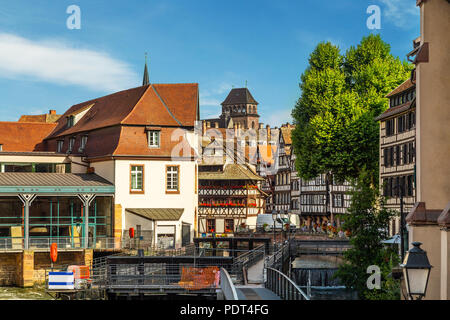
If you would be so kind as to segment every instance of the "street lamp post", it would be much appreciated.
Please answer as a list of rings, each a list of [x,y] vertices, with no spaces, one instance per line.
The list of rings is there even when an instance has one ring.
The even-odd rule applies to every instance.
[[[401,241],[400,245],[401,247],[401,258],[402,262],[404,260],[405,252],[404,230],[404,226],[403,207],[403,188],[401,187],[399,188],[400,196],[400,233]]]
[[[284,229],[285,223],[284,219],[286,218],[286,211],[283,209],[281,209],[280,212],[280,218],[282,227],[281,230],[281,240],[283,240],[283,231],[284,233],[285,231]],[[286,234],[284,237],[285,238],[286,238]]]
[[[399,184],[393,188],[398,190],[400,201],[400,251],[401,261],[403,261],[405,256],[405,223],[403,209],[403,203],[404,203],[403,199],[404,195],[403,188],[404,187]]]
[[[432,267],[429,262],[426,252],[419,246],[423,243],[417,242],[412,242],[413,248],[408,251],[405,257],[404,261],[402,265],[405,281],[407,292],[411,300],[421,300],[425,295],[429,278],[430,272]]]
[[[272,211],[273,227],[273,247],[275,253],[275,223],[277,216],[277,211],[275,210]]]

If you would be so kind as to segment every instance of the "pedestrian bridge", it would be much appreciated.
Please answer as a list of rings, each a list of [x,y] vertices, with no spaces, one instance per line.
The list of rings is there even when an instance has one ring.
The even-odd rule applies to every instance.
[[[255,259],[248,266],[247,272],[244,271],[244,284],[234,284],[226,270],[221,271],[221,277],[220,286],[225,300],[310,300],[310,298],[296,285],[294,281],[281,271],[276,269],[277,267],[281,269],[286,262],[290,263],[290,247],[288,243],[281,246],[270,255],[266,257],[257,256],[261,259]]]
[[[210,255],[206,249],[181,252],[177,255],[144,255],[142,250],[138,256],[115,255],[97,259],[93,262],[91,290],[96,290],[109,299],[143,299],[173,295],[180,296],[187,295],[191,298],[207,299],[244,300],[310,300],[309,296],[285,274],[293,257],[290,243],[274,245],[268,253],[266,245],[262,245],[251,250],[244,250],[230,254],[218,253],[221,249],[213,248],[215,255]]]

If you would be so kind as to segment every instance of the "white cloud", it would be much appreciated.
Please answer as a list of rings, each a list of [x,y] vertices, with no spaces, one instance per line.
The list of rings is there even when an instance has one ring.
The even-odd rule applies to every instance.
[[[224,82],[223,82],[212,88],[202,89],[201,88],[200,99],[200,105],[203,106],[213,106],[219,108],[222,101],[226,98],[226,94],[231,90],[232,86],[231,84]]]
[[[269,112],[266,111],[266,116],[261,120],[266,120],[265,123],[270,124],[272,128],[273,127],[276,126],[280,127],[281,125],[287,123],[285,122],[293,123],[293,120],[291,114],[292,110],[288,109],[266,108],[266,110],[270,109],[275,111]]]
[[[11,34],[0,33],[0,77],[18,78],[45,81],[65,85],[77,85],[100,91],[116,91],[138,86],[139,78],[129,65],[113,58],[107,53],[84,49],[74,48],[66,43],[59,41],[34,41]]]
[[[402,28],[408,28],[412,25],[416,25],[418,22],[417,16],[420,14],[419,9],[416,5],[416,1],[410,0],[381,0],[379,1],[385,5],[385,7],[382,11],[382,20],[384,16],[385,17],[396,26]]]

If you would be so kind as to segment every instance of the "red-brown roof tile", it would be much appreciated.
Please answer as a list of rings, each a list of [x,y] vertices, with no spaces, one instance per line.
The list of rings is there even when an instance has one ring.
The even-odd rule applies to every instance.
[[[35,122],[37,123],[17,122],[0,122],[0,143],[3,151],[21,152],[40,151],[44,151],[42,144],[42,140],[56,127],[56,123],[43,123]]]
[[[64,113],[58,121],[58,124],[56,128],[48,138],[50,138],[72,134],[80,132],[87,131],[109,126],[117,125],[132,111],[136,104],[148,88],[148,85],[118,92],[113,94],[84,102],[73,106]],[[91,104],[94,104],[86,114],[71,128],[67,128],[67,121],[66,116],[73,114]]]
[[[73,106],[66,111],[60,119],[56,128],[49,138],[58,137],[120,124],[135,125],[189,126],[194,126],[194,122],[197,118],[198,110],[198,84],[153,84],[122,91],[106,96],[81,103]],[[67,116],[78,112],[89,105],[93,105],[82,118],[71,128],[67,128]]]

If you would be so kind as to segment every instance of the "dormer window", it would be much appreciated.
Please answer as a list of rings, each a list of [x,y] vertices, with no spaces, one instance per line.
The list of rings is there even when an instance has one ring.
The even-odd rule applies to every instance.
[[[62,152],[63,144],[64,144],[64,140],[58,140],[57,143],[57,152],[60,153]]]
[[[84,117],[94,105],[94,102],[93,104],[87,105],[84,106],[75,111],[71,114],[67,116],[67,128],[73,127],[78,121]],[[90,113],[91,118],[92,117],[92,113]]]
[[[151,130],[147,132],[148,138],[148,146],[151,148],[159,148],[160,146],[160,131],[158,130]]]
[[[70,116],[68,116],[67,119],[67,128],[73,127],[74,123],[74,116],[72,115]]]
[[[75,137],[73,137],[69,139],[69,143],[68,150],[69,153],[72,152],[74,144],[75,144]]]

